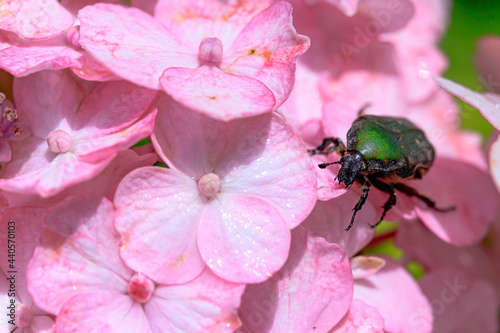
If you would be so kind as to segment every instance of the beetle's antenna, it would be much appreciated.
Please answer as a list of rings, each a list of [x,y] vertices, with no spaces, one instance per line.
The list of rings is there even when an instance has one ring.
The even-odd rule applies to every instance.
[[[358,117],[361,116],[365,115],[365,110],[370,107],[372,106],[371,102],[365,102],[367,103],[363,104],[358,112]]]
[[[324,169],[329,166],[335,164],[341,164],[341,162],[340,161],[336,161],[334,162],[326,163],[318,164],[318,167],[322,169]]]

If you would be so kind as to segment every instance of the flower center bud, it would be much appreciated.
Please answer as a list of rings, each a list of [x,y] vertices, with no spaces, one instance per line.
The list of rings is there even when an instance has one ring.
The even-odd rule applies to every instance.
[[[198,182],[198,188],[201,193],[205,196],[209,198],[214,196],[215,195],[220,191],[221,184],[219,176],[213,173],[209,173],[204,175],[203,175]]]
[[[199,48],[199,53],[198,57],[199,61],[203,64],[210,64],[218,66],[221,62],[223,53],[223,48],[222,41],[214,37],[209,38],[204,38],[201,42]]]
[[[129,283],[128,290],[131,297],[136,301],[140,303],[144,303],[148,301],[151,297],[155,289],[155,286],[153,281],[147,277],[139,274],[135,274],[131,279]]]
[[[71,137],[68,133],[63,130],[56,130],[49,133],[49,134],[47,138],[47,145],[48,143],[49,150],[55,153],[65,153],[69,151],[71,147],[71,141],[72,143]]]
[[[16,305],[16,317],[14,323],[17,327],[22,328],[29,326],[31,323],[33,316],[30,308],[25,305],[21,303],[20,303]]]

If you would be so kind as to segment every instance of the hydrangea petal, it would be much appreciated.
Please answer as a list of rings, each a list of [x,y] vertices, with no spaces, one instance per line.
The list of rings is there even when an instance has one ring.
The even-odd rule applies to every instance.
[[[489,174],[470,164],[442,157],[435,160],[433,166],[422,181],[408,181],[407,184],[415,188],[420,192],[435,201],[438,207],[445,207],[456,206],[455,210],[448,212],[438,212],[431,209],[417,199],[412,200],[417,203],[415,207],[417,214],[426,225],[430,229],[439,237],[445,241],[458,245],[466,245],[478,241],[484,237],[488,230],[489,226],[494,219],[496,210],[500,201],[498,192]],[[473,186],[469,183],[472,178]]]
[[[316,180],[314,168],[301,139],[279,114],[266,114],[254,117],[226,122],[217,121],[190,110],[170,100],[166,100],[164,104],[158,106],[159,112],[153,137],[153,142],[159,154],[170,167],[179,170],[196,179],[200,179],[206,173],[216,173],[221,179],[221,193],[241,193],[243,188],[246,194],[262,198],[274,204],[281,213],[291,228],[299,224],[310,212],[316,200]]]
[[[14,36],[10,33],[0,31],[0,67],[17,77],[26,76],[32,73],[44,70],[54,70],[72,67],[80,67],[81,63],[82,53],[67,45],[65,36],[56,37],[46,41],[27,42]]]
[[[155,281],[162,283],[181,283],[189,281],[199,275],[205,266],[198,251],[196,243],[196,230],[201,213],[201,201],[195,181],[175,170],[157,167],[138,168],[126,176],[120,184],[116,192],[114,201],[117,211],[115,222],[116,228],[122,237],[120,244],[120,254],[127,265],[138,272],[142,272]]]
[[[363,279],[355,280],[354,291],[354,298],[359,299],[371,306],[375,307],[385,320],[384,331],[395,332],[423,333],[432,331],[433,317],[431,305],[420,289],[418,285],[411,275],[402,267],[392,260],[388,258],[384,258],[386,261],[386,266],[377,273],[369,276]]]
[[[2,3],[0,10],[0,29],[14,32],[26,40],[36,40],[49,38],[60,34],[72,26],[74,19],[72,15],[62,6],[55,0],[47,0],[43,1],[37,0],[10,0]]]
[[[75,185],[68,188],[56,195],[48,198],[42,198],[35,194],[30,195],[24,191],[22,193],[6,192],[4,193],[9,203],[9,207],[18,207],[29,206],[33,207],[44,206],[49,206],[57,203],[72,195],[84,195],[105,196],[109,199],[112,200],[119,181],[127,174],[131,171],[139,167],[153,165],[158,159],[157,155],[152,153],[147,153],[140,155],[136,154],[133,150],[128,149],[118,153],[118,154],[106,167],[102,172],[88,180]]]
[[[495,128],[500,130],[500,96],[493,94],[484,94],[473,91],[459,84],[444,78],[435,78],[441,86],[441,87],[479,110],[481,113]]]
[[[349,232],[345,231],[351,220],[352,214],[352,210],[359,198],[359,196],[355,191],[349,190],[345,194],[337,198],[327,201],[318,201],[315,207],[309,216],[302,224],[311,231],[323,237],[331,243],[339,244],[342,247],[349,257],[352,257],[370,242],[375,234],[375,229],[368,226],[375,223],[377,216],[373,207],[370,202],[366,202],[362,210],[357,213],[355,222],[352,228]]]
[[[106,160],[101,160],[100,164],[89,163],[79,160],[77,156],[71,153],[61,154],[57,156],[52,153],[47,154],[47,143],[39,140],[26,140],[21,142],[17,142],[12,147],[18,151],[14,153],[15,163],[11,163],[7,164],[2,175],[6,179],[0,179],[0,187],[6,191],[18,193],[36,193],[45,198],[56,194],[68,187],[72,185],[89,179],[98,173],[112,160],[114,156],[108,156]],[[48,166],[46,158],[53,158]],[[27,163],[26,168],[23,169],[23,163]],[[31,145],[35,145],[34,149]]]
[[[128,289],[126,279],[131,273],[118,256],[118,248],[119,236],[113,228],[113,221],[114,213],[113,204],[107,200],[97,197],[72,197],[52,209],[45,220],[46,226],[28,268],[27,278],[29,291],[37,305],[48,312],[54,314],[58,314],[66,301],[75,295],[93,291],[97,287],[122,292]]]
[[[129,295],[124,295],[114,292],[102,290],[98,292],[79,294],[71,298],[65,303],[57,317],[55,327],[58,332],[70,332],[76,329],[91,333],[96,333],[105,331],[112,332],[120,332],[129,333],[136,332],[153,333],[151,327],[142,307],[142,303],[133,302]]]
[[[245,194],[263,198],[274,205],[281,213],[290,228],[294,228],[306,218],[314,207],[317,195],[315,169],[301,139],[289,124],[278,114],[266,115],[257,118],[252,118],[252,122],[246,122],[245,130],[241,129],[239,133],[230,142],[215,171],[224,175],[223,193],[237,193],[241,188],[245,188]],[[250,157],[254,159],[253,163],[243,163],[237,164],[238,161],[243,161]]]
[[[284,1],[279,1],[254,17],[238,35],[235,41],[225,53],[221,68],[227,72],[252,77],[262,82],[273,92],[276,99],[275,108],[279,107],[289,96],[293,87],[294,80],[295,64],[296,59],[309,48],[310,44],[309,38],[296,33],[291,21],[292,6]]]
[[[429,272],[420,280],[420,284],[424,293],[430,300],[435,318],[434,323],[434,331],[442,333],[463,333],[474,332],[495,333],[499,331],[498,316],[499,305],[497,299],[493,296],[495,292],[494,288],[489,284],[483,281],[471,277],[462,271],[446,268],[442,268],[437,270]]]
[[[16,101],[16,106],[21,117],[28,122],[34,135],[45,140],[49,133],[57,128],[71,131],[67,122],[77,118],[78,109],[85,97],[83,89],[77,79],[76,81],[69,70],[62,71],[43,71],[27,77],[14,79],[14,97]],[[40,117],[41,110],[44,110],[43,117]]]
[[[214,200],[205,207],[198,229],[197,240],[199,251],[207,265],[219,276],[229,281],[241,283],[256,283],[264,281],[281,268],[287,257],[290,244],[290,232],[283,218],[273,205],[259,198],[232,194],[218,194],[218,200]]]
[[[169,68],[164,71],[160,79],[162,88],[178,101],[191,108],[199,111],[216,119],[227,121],[235,118],[248,117],[271,111],[275,104],[275,98],[272,92],[262,82],[250,77],[228,74],[213,66],[203,66],[197,69],[179,68]]]
[[[209,269],[205,269],[196,279],[187,284],[175,286],[158,286],[153,297],[145,306],[145,311],[149,318],[155,318],[150,322],[154,332],[184,332],[188,333],[207,332],[232,332],[241,325],[237,312],[244,289],[244,285],[231,283],[223,280],[214,275]]]
[[[136,8],[101,3],[92,6],[88,6],[79,11],[78,17],[81,21],[80,36],[80,42],[83,48],[103,63],[112,71],[119,76],[127,80],[152,89],[160,89],[159,79],[165,69],[169,67],[186,67],[193,68],[198,67],[197,49],[196,52],[187,48],[164,26],[151,16]]]
[[[260,284],[248,285],[242,298],[242,303],[239,313],[244,325],[240,332],[327,332],[336,325],[348,310],[352,297],[352,275],[347,256],[340,246],[326,242],[322,237],[315,236],[300,226],[292,231],[293,237],[289,258],[283,268],[268,280]]]
[[[349,311],[335,327],[330,333],[384,333],[384,320],[375,307],[370,306],[358,299],[353,299]]]
[[[226,47],[232,44],[238,33],[254,16],[272,4],[271,0],[263,0],[243,1],[224,3],[217,0],[206,0],[202,2],[195,0],[172,1],[166,0],[158,0],[154,13],[155,18],[170,29],[181,40],[190,43],[191,47],[197,47],[204,36],[215,36],[221,40]],[[199,29],[203,26],[204,34],[202,35]]]

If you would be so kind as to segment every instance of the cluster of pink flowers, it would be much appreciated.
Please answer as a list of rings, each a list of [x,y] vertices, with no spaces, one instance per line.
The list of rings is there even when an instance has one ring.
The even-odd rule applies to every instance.
[[[476,93],[447,80],[433,78],[442,75],[448,61],[436,46],[445,31],[449,12],[447,0],[182,0],[108,0],[10,0],[0,3],[0,67],[14,76],[12,103],[1,94],[0,181],[0,332],[35,332],[294,332],[411,332],[498,332],[500,231],[500,139],[492,144],[489,164],[482,151],[480,135],[460,130],[458,106],[445,89],[477,106],[488,120],[500,131],[500,95]],[[357,185],[347,188],[336,181],[338,166],[322,170],[316,164],[338,160],[336,154],[311,157],[306,150],[318,146],[324,137],[345,137],[360,108],[369,104],[365,113],[407,118],[423,130],[437,151],[433,166],[423,179],[404,182],[444,206],[455,206],[453,212],[435,212],[416,198],[398,194],[397,205],[384,216],[387,221],[400,221],[394,239],[406,256],[397,261],[387,256],[366,255],[362,250],[375,239],[375,229],[370,227],[381,215],[387,194],[372,190],[351,231],[345,231],[361,192]],[[409,261],[419,261],[426,271],[418,282],[404,267]],[[488,40],[481,56],[489,60],[500,49],[498,41]],[[480,68],[500,79],[500,67],[493,65]]]

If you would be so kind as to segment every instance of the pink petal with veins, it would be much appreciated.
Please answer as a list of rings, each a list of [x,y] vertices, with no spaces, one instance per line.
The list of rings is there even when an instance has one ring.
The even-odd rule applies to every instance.
[[[187,284],[172,286],[158,286],[151,300],[145,306],[145,311],[149,318],[155,318],[150,322],[154,332],[187,332],[191,333],[210,332],[231,333],[241,325],[237,312],[245,286],[241,284],[236,284],[222,280],[212,273],[209,269],[205,269],[196,279]]]
[[[250,77],[228,74],[213,66],[203,66],[197,69],[177,68],[170,68],[166,69],[160,79],[161,87],[178,101],[186,106],[216,119],[226,121],[237,118],[253,116],[271,111],[275,104],[275,98],[272,92],[262,82]]]
[[[55,0],[47,0],[43,1],[37,0],[10,0],[2,3],[0,9],[3,15],[0,15],[0,29],[14,32],[24,39],[29,40],[38,40],[50,38],[60,34],[71,27],[74,21],[73,16],[67,11]]]
[[[287,257],[290,244],[290,231],[283,218],[275,208],[267,202],[259,198],[249,196],[229,194],[218,195],[218,200],[211,201],[204,209],[198,229],[197,240],[199,250],[203,259],[215,274],[229,281],[249,283],[258,283],[266,280],[281,268]]]
[[[100,3],[92,6],[88,6],[79,11],[78,17],[81,21],[80,40],[82,47],[117,75],[134,83],[153,89],[160,89],[159,78],[167,67],[184,67],[193,68],[198,67],[198,49],[191,50],[184,46],[181,41],[166,28],[151,16],[135,8]]]
[[[205,266],[199,253],[196,241],[196,232],[202,211],[202,200],[199,196],[196,182],[178,171],[157,167],[147,167],[134,170],[125,177],[117,189],[114,202],[117,209],[115,225],[122,238],[120,244],[120,254],[129,267],[137,271],[143,272],[157,282],[169,284],[187,282],[199,275]],[[162,240],[171,239],[167,242]]]
[[[130,269],[123,264],[118,255],[118,248],[119,236],[112,227],[114,213],[113,204],[107,200],[96,197],[72,197],[51,209],[45,221],[46,225],[38,246],[28,268],[28,288],[36,303],[43,309],[53,314],[58,314],[66,302],[76,295],[90,293],[97,289],[113,290],[117,292],[126,291],[127,285],[126,279],[132,276]]]
[[[260,284],[248,285],[242,298],[242,303],[239,313],[244,325],[240,332],[252,331],[253,332],[327,332],[338,323],[348,310],[352,297],[352,275],[347,257],[345,253],[340,246],[326,242],[322,237],[315,236],[300,226],[292,232],[293,237],[289,258],[281,270],[268,280]]]

